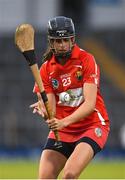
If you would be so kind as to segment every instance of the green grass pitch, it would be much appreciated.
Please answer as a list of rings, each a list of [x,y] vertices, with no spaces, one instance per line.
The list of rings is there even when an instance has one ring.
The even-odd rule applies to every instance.
[[[94,161],[89,164],[89,165],[81,175],[79,178],[80,179],[125,179],[125,162],[123,161]],[[0,179],[37,179],[38,177],[38,166],[39,162],[34,160],[12,160],[6,161],[0,160]],[[47,174],[47,169],[46,172]],[[60,177],[61,179],[61,176]]]

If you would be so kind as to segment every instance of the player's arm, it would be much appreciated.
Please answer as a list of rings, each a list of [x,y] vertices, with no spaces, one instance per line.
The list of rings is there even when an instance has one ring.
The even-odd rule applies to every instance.
[[[84,93],[83,95],[85,99],[85,100],[77,110],[70,115],[63,119],[65,126],[67,126],[73,123],[80,121],[82,119],[86,118],[88,116],[94,111],[96,102],[97,90],[97,85],[92,83],[85,83],[83,89],[84,89]]]

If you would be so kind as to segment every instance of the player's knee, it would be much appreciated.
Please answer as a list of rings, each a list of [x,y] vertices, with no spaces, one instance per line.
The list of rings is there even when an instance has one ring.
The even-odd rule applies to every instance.
[[[38,179],[56,179],[57,177],[57,175],[55,173],[51,172],[47,171],[49,172],[45,171],[44,172],[40,172],[38,176]]]
[[[76,179],[77,178],[77,174],[69,169],[70,170],[64,170],[63,175],[63,179]]]

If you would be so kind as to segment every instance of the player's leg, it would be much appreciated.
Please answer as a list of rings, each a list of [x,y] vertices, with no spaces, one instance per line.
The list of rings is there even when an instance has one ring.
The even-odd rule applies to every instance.
[[[60,172],[64,166],[64,165],[66,161],[67,160],[65,156],[59,152],[58,152],[54,150],[45,149],[42,153],[40,161],[39,170],[39,177],[37,178],[42,179],[56,179],[58,176]]]
[[[84,142],[82,142],[78,144],[74,150],[74,151],[71,155],[67,161],[67,162],[64,168],[63,175],[63,179],[74,179],[78,178],[80,174],[91,160],[93,158],[94,152],[91,146],[88,144]]]
[[[63,142],[62,143],[62,147],[58,148],[59,147],[55,146],[55,140],[49,138],[46,143],[44,147],[44,149],[41,156],[39,168],[39,179],[55,179],[59,176],[58,175],[63,168],[67,159],[70,156],[66,153],[68,153],[67,149],[67,145]]]
[[[67,161],[66,164],[64,168],[64,173],[63,178],[66,179],[70,178],[68,179],[78,178],[80,174],[85,168],[92,159],[94,155],[100,151],[104,146],[107,140],[108,134],[109,134],[109,130],[108,130],[103,127],[96,127],[98,126],[91,128],[84,132],[84,136],[79,140],[76,142],[76,146],[74,150]]]

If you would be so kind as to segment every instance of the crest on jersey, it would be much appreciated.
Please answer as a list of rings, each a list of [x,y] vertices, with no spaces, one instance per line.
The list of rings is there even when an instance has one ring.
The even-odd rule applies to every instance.
[[[102,132],[101,128],[95,128],[95,133],[97,137],[101,137],[102,136]]]
[[[78,81],[82,80],[83,77],[82,72],[81,70],[77,70],[76,73],[76,77]]]
[[[52,85],[54,89],[57,89],[59,86],[59,84],[58,80],[52,78]]]

